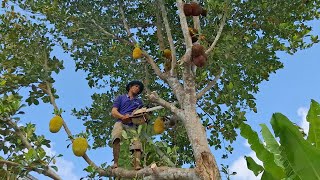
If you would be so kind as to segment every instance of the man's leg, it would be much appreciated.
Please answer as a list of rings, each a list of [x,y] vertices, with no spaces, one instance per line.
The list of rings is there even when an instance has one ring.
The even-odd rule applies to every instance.
[[[112,168],[117,168],[118,166],[119,157],[120,153],[120,142],[122,134],[123,127],[121,122],[116,122],[112,131],[112,135],[113,147],[114,165],[113,163]]]
[[[113,150],[114,164],[113,163],[112,168],[117,168],[118,166],[119,157],[120,151],[120,139],[118,138],[114,140],[113,145]]]

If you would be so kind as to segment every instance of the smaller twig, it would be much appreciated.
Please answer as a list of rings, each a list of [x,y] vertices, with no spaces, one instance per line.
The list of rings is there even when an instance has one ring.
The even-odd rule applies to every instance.
[[[158,66],[155,62],[153,58],[145,51],[142,51],[142,52],[148,63],[149,63],[156,74],[158,76],[162,79],[162,80],[167,81],[167,75],[164,73],[162,73]]]
[[[224,70],[222,69],[220,73],[216,76],[215,77],[212,81],[209,82],[205,88],[204,88],[196,95],[197,99],[199,99],[208,91],[215,85],[222,75]]]
[[[211,45],[209,49],[207,49],[205,53],[208,55],[209,55],[209,54],[215,47],[222,33],[223,29],[225,25],[226,20],[228,13],[225,11],[222,18],[219,28],[218,32],[215,38],[213,43]]]
[[[137,43],[135,39],[132,37],[131,37],[131,33],[130,28],[127,22],[123,8],[123,5],[121,0],[120,3],[120,8],[119,6],[122,22],[123,20],[124,27],[126,30],[128,37],[130,37],[132,38],[130,38],[132,42],[136,44]]]
[[[184,15],[183,6],[184,4],[182,0],[177,0],[177,5],[179,13],[178,12],[180,20],[181,28],[183,32],[184,39],[186,44],[186,51],[192,47],[192,43],[190,35],[189,36],[188,26],[185,14]]]
[[[94,19],[91,19],[91,22],[95,23],[93,24],[95,25],[104,33],[109,36],[110,36],[115,39],[120,41],[120,42],[124,43],[128,45],[134,46],[134,43],[127,40],[121,38],[107,31],[102,27],[98,24],[96,22]]]

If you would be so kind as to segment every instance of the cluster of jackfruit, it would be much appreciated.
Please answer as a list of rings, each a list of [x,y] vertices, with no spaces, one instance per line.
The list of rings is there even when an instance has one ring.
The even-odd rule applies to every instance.
[[[157,117],[154,123],[154,124],[153,128],[155,133],[158,134],[159,134],[163,133],[165,129],[165,125],[163,117],[159,116],[160,117]]]
[[[88,143],[86,139],[82,137],[79,137],[75,139],[72,144],[72,149],[74,154],[79,157],[83,156],[86,152],[88,147]]]
[[[136,46],[133,51],[132,53],[132,57],[135,59],[141,58],[142,56],[142,50],[138,47]]]
[[[56,115],[50,120],[49,127],[50,132],[55,133],[57,133],[61,128],[63,124],[63,119],[58,115]]]
[[[207,59],[207,55],[206,54],[203,46],[199,44],[196,44],[192,46],[192,62],[198,67],[203,67],[206,63]]]

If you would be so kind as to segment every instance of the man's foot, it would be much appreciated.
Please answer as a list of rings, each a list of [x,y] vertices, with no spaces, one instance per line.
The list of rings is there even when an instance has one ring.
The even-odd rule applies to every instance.
[[[116,163],[115,163],[110,167],[113,169],[114,169],[118,168],[118,164]]]

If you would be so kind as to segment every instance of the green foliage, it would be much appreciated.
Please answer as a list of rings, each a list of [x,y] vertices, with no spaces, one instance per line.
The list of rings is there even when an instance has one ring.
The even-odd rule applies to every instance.
[[[293,53],[300,49],[307,48],[318,41],[316,36],[310,35],[311,27],[307,25],[308,21],[318,18],[316,1],[305,3],[298,2],[258,1],[253,3],[245,1],[235,1],[229,4],[219,1],[200,1],[208,11],[208,17],[200,17],[201,26],[201,34],[205,35],[206,39],[200,42],[207,48],[214,39],[223,13],[228,13],[228,21],[224,28],[223,34],[219,40],[219,46],[215,47],[214,55],[209,56],[208,68],[198,69],[196,78],[198,91],[207,84],[207,79],[211,79],[224,68],[223,77],[219,83],[210,90],[208,94],[200,100],[201,107],[213,117],[217,125],[215,129],[211,129],[211,135],[209,139],[215,147],[220,148],[221,138],[233,142],[237,134],[235,130],[243,120],[242,114],[246,106],[257,112],[253,94],[258,92],[258,84],[264,80],[268,80],[269,74],[283,67],[275,52],[282,51]],[[126,2],[119,1],[97,2],[85,1],[81,2],[65,1],[56,1],[52,3],[48,1],[18,1],[21,8],[44,14],[46,19],[55,26],[53,33],[65,51],[70,52],[76,63],[76,68],[88,72],[88,85],[93,88],[108,88],[109,92],[101,94],[105,100],[101,102],[97,97],[92,97],[93,101],[92,106],[79,110],[78,117],[84,120],[88,130],[93,136],[96,141],[94,147],[102,147],[110,136],[111,117],[107,115],[103,109],[97,107],[108,107],[112,101],[123,89],[128,81],[134,79],[144,79],[148,71],[149,86],[150,90],[161,90],[157,93],[163,98],[169,101],[172,97],[172,91],[165,85],[163,81],[156,77],[149,66],[140,60],[132,60],[131,53],[135,44],[130,42],[130,38],[135,38],[142,49],[148,52],[155,60],[156,64],[163,68],[164,60],[161,56],[156,29],[160,28],[164,31],[164,25],[157,26],[157,17],[154,12],[159,12],[159,6],[155,6],[153,1],[137,1],[131,0]],[[167,0],[165,4],[167,10],[170,27],[179,27],[180,23],[177,14],[176,2]],[[171,28],[172,33],[176,48],[178,58],[182,56],[185,51],[182,33],[179,28]],[[119,7],[124,9],[126,19],[132,31],[130,35],[125,31]],[[167,48],[166,34],[163,34],[164,44]],[[73,41],[64,41],[64,37]],[[92,31],[93,26],[97,31]],[[115,39],[111,34],[116,35]],[[97,129],[93,127],[102,127]]]
[[[261,124],[263,138],[266,145],[265,146],[261,144],[256,132],[255,132],[247,125],[243,123],[240,128],[242,136],[248,139],[250,146],[256,153],[258,158],[263,162],[263,166],[257,165],[252,158],[246,157],[248,168],[253,171],[257,175],[263,171],[261,179],[277,179],[272,173],[266,164],[268,159],[261,157],[261,154],[267,154],[272,155],[272,161],[285,172],[285,177],[281,178],[298,179],[320,179],[320,175],[318,169],[320,168],[320,164],[318,160],[320,157],[320,152],[315,142],[310,140],[310,135],[313,136],[319,133],[319,129],[314,129],[310,131],[306,140],[298,127],[288,120],[289,119],[279,112],[272,115],[271,124],[275,134],[280,140],[280,145],[276,140],[265,124]],[[307,117],[310,123],[310,127],[314,127],[319,121],[317,114],[320,107],[320,104],[313,100],[312,99],[310,108]]]
[[[112,103],[116,96],[125,93],[125,85],[132,79],[148,80],[148,88],[152,91],[157,91],[160,97],[170,102],[177,100],[172,91],[164,81],[157,77],[148,63],[143,58],[133,61],[131,54],[136,43],[154,59],[156,65],[164,72],[164,58],[161,54],[162,50],[169,47],[168,38],[161,18],[158,1],[79,1],[66,0],[62,1],[24,0],[4,0],[2,4],[0,16],[0,93],[4,97],[11,94],[15,95],[21,89],[29,91],[29,95],[23,98],[29,105],[38,105],[42,102],[46,103],[50,101],[47,90],[51,88],[54,98],[58,98],[57,91],[52,85],[55,81],[52,75],[63,70],[63,62],[52,49],[62,49],[71,56],[75,63],[76,69],[87,73],[87,80],[89,88],[102,89],[103,93],[92,94],[92,106],[71,111],[77,118],[82,120],[86,128],[85,134],[93,139],[92,149],[106,146],[109,139],[114,121],[110,114]],[[226,1],[201,0],[200,2],[208,11],[208,17],[200,17],[200,26],[199,33],[206,38],[199,42],[207,49],[215,39],[223,15],[227,13],[227,21],[217,45],[208,57],[206,68],[198,69],[195,78],[197,92],[206,87],[207,83],[223,71],[222,77],[197,103],[203,110],[199,114],[203,123],[209,132],[208,141],[210,146],[220,150],[222,141],[234,142],[237,135],[236,130],[245,119],[245,113],[247,109],[257,112],[254,95],[259,91],[258,85],[263,81],[268,80],[270,74],[283,67],[275,52],[282,51],[292,54],[298,50],[307,48],[320,41],[318,36],[311,34],[312,29],[307,22],[319,18],[319,2],[315,0],[311,1]],[[150,140],[142,139],[145,150],[145,163],[158,162],[162,160],[154,147],[158,146],[177,166],[194,163],[192,149],[182,122],[178,122],[178,126],[162,134],[158,142],[154,136]],[[181,58],[186,51],[184,39],[180,28],[180,20],[177,14],[176,0],[164,0],[172,36],[177,53],[177,59]],[[14,133],[4,130],[6,140],[16,145],[11,148],[3,146],[3,152],[22,151],[23,145]],[[3,101],[0,110],[7,113],[6,118],[20,112],[17,104]],[[262,144],[253,147],[265,152],[260,158],[265,159],[270,157],[269,150],[273,153],[279,153],[274,142],[263,148]],[[34,135],[29,124],[28,140],[42,144],[49,144],[43,137]],[[282,167],[279,158],[275,156],[274,163],[268,161],[267,166]],[[310,133],[309,141],[318,145],[318,134]],[[176,68],[179,82],[183,83],[182,66]],[[270,167],[270,173],[265,172],[264,177],[271,174],[273,176],[279,171]],[[122,151],[128,150],[128,142],[124,141]],[[123,21],[127,23],[132,32],[128,33]],[[160,111],[160,115],[168,115],[169,111]],[[247,136],[255,142],[258,136]],[[316,131],[318,126],[312,126],[309,130]],[[233,147],[227,145],[226,149],[231,152]],[[192,26],[192,19],[188,18],[188,25]],[[123,8],[125,19],[123,19],[120,8]],[[147,104],[147,98],[142,94],[143,101]],[[20,163],[22,158],[18,156],[15,161]],[[163,37],[156,36],[161,29]],[[9,127],[4,123],[0,127],[4,129]],[[150,130],[145,130],[149,136],[153,136]],[[123,153],[125,159],[131,155]],[[309,121],[314,121],[315,117],[311,116]],[[208,116],[212,117],[212,121],[208,121]],[[158,43],[163,39],[163,44]]]
[[[132,158],[133,160],[132,154],[129,150],[130,145],[133,141],[138,140],[142,143],[142,149],[143,149],[141,162],[144,166],[148,166],[155,162],[159,166],[180,166],[177,164],[178,154],[177,150],[179,149],[178,146],[170,145],[164,141],[156,141],[154,137],[151,137],[147,134],[150,134],[152,130],[152,126],[143,125],[139,125],[138,128],[134,128],[123,130],[122,135],[123,139],[121,142],[121,148],[120,153],[121,155],[119,159],[119,166],[124,167],[128,169],[132,169],[133,165],[132,164]]]

